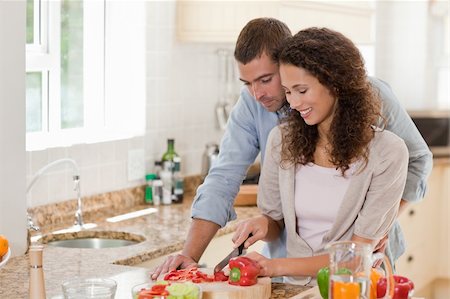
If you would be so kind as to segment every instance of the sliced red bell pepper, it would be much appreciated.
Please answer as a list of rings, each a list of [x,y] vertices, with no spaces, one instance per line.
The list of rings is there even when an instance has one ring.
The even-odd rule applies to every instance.
[[[226,281],[228,280],[228,276],[225,275],[223,271],[219,271],[215,273],[214,274],[214,281]]]
[[[236,257],[231,259],[229,263],[230,272],[229,279],[229,284],[235,285],[246,286],[250,286],[256,284],[258,275],[260,273],[260,269],[259,264],[255,261],[249,258],[240,256],[241,257]]]
[[[188,269],[174,270],[168,273],[164,276],[164,280],[169,281],[181,282],[188,281],[193,281],[191,282],[195,283],[214,282],[214,275],[209,275],[201,271],[196,268],[190,268],[192,269]]]

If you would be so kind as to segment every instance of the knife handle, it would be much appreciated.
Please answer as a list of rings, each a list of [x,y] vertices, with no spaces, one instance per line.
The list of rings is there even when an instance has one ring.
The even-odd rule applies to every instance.
[[[244,245],[245,243],[248,239],[249,238],[253,236],[253,235],[251,232],[246,239],[238,246],[238,251],[239,255],[241,255],[244,249]]]

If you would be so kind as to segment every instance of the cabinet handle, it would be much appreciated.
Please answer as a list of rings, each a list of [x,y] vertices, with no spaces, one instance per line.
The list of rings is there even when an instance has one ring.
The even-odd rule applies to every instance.
[[[415,215],[415,210],[413,209],[412,208],[409,212],[409,216],[411,216],[411,217]]]
[[[407,262],[409,263],[413,262],[414,258],[412,255],[409,255],[407,258]]]

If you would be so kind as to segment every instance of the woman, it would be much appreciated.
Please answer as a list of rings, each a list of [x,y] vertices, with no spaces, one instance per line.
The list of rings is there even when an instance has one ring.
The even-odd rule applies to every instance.
[[[396,217],[407,175],[408,151],[403,141],[392,133],[375,127],[380,115],[380,103],[376,92],[369,83],[361,54],[352,42],[340,33],[324,28],[310,28],[301,31],[286,42],[279,55],[281,81],[292,111],[286,121],[271,131],[259,184],[258,205],[263,215],[240,224],[233,238],[235,242],[251,232],[255,235],[246,242],[246,248],[257,240],[274,241],[286,228],[287,238],[287,258],[269,259],[255,252],[248,255],[259,262],[262,276],[288,276],[288,282],[305,284],[310,282],[320,268],[329,264],[329,259],[324,248],[327,243],[339,240],[352,240],[368,243],[373,246],[388,233]]]

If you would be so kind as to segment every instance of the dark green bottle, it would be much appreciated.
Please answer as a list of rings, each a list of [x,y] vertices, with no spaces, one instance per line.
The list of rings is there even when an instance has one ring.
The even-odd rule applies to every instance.
[[[174,180],[175,164],[174,160],[179,157],[174,148],[174,139],[167,139],[167,151],[163,154],[162,159],[162,169],[160,175],[163,182],[163,204],[171,204],[173,200],[175,186],[174,185]]]
[[[170,171],[172,171],[173,167],[173,162],[175,157],[179,157],[174,148],[174,139],[168,139],[167,142],[167,151],[163,154],[162,158],[163,166],[164,169],[166,167],[165,162],[170,162]]]

